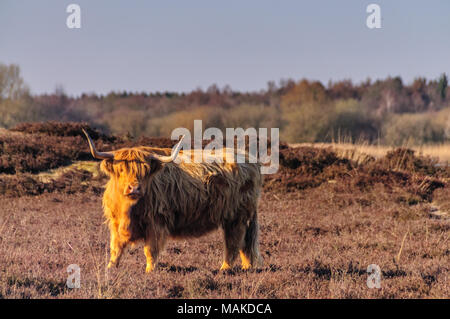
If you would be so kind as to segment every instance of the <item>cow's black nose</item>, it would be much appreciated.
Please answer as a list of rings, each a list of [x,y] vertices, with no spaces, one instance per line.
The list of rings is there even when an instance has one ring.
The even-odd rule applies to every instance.
[[[127,192],[129,195],[136,194],[140,194],[141,189],[140,185],[128,185],[128,189]]]

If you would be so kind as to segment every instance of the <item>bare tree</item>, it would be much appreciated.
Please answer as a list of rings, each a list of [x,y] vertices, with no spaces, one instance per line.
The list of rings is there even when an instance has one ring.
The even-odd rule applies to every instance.
[[[0,62],[0,99],[8,99],[15,100],[20,98],[29,93],[29,89],[25,84],[20,74],[20,66],[13,64],[9,65],[1,64]]]

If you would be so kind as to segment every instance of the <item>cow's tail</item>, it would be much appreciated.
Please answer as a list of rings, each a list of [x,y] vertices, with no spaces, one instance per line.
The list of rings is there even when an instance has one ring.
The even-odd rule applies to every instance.
[[[262,259],[259,252],[259,224],[257,218],[257,213],[255,212],[254,216],[250,221],[247,227],[245,235],[244,254],[248,257],[252,267],[257,267],[262,265]]]

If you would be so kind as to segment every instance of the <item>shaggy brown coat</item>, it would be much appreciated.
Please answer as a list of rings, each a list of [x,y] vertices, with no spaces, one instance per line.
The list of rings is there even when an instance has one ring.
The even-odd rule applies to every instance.
[[[113,151],[114,158],[103,160],[101,164],[101,170],[110,176],[103,198],[104,214],[108,221],[111,234],[111,257],[109,267],[117,265],[123,250],[128,243],[144,240],[144,252],[147,258],[146,272],[153,270],[156,264],[158,255],[168,238],[179,238],[198,237],[220,227],[224,230],[225,252],[221,270],[230,268],[239,252],[242,260],[242,267],[246,269],[259,263],[257,207],[262,183],[259,163],[248,163],[248,154],[246,163],[236,163],[236,152],[225,148],[222,164],[216,160],[219,158],[209,154],[208,159],[216,159],[212,164],[205,161],[205,154],[203,163],[193,163],[194,151],[180,151],[176,162],[164,163],[153,158],[152,154],[170,155],[171,149],[143,147],[135,147]],[[127,196],[128,189],[139,190],[140,194],[139,198]]]

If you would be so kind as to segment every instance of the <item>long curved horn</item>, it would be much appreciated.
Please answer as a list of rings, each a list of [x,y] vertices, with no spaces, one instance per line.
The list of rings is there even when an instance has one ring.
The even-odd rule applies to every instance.
[[[183,135],[180,139],[179,141],[173,149],[171,155],[169,156],[165,156],[154,154],[151,155],[151,157],[160,161],[164,163],[168,163],[173,162],[176,158],[177,157],[182,145],[181,145],[185,135]]]
[[[104,160],[108,159],[112,159],[114,158],[114,154],[110,152],[98,152],[96,149],[94,144],[92,140],[87,132],[83,127],[82,129],[83,133],[85,134],[88,140],[89,145],[92,156],[97,159],[101,159]]]

